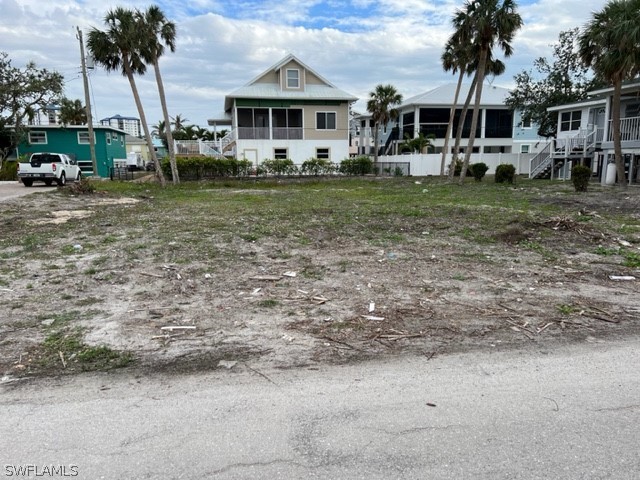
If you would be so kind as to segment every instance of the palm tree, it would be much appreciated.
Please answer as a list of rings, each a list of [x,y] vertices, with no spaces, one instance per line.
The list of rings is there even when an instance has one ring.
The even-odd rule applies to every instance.
[[[517,6],[514,0],[467,0],[463,9],[458,11],[454,16],[453,22],[456,32],[460,34],[460,40],[476,48],[478,52],[478,67],[476,71],[476,79],[475,100],[468,146],[465,152],[464,163],[460,177],[460,183],[463,184],[475,140],[482,92],[488,60],[491,56],[494,46],[498,46],[503,52],[505,57],[509,57],[513,51],[511,44],[516,32],[523,24],[522,18],[516,11]]]
[[[63,125],[87,125],[87,115],[85,107],[80,99],[72,100],[67,98],[63,98],[60,103],[60,120]]]
[[[385,125],[398,117],[398,110],[394,107],[402,102],[402,96],[391,84],[385,85],[380,84],[376,86],[374,91],[370,92],[370,97],[367,103],[367,111],[371,113],[374,124],[374,163],[378,162],[378,135],[380,126]]]
[[[613,85],[612,110],[612,128],[615,162],[618,181],[622,187],[627,187],[627,182],[622,154],[620,124],[621,90],[623,81],[636,76],[640,70],[640,0],[612,0],[599,12],[594,13],[592,18],[578,38],[578,48],[579,54],[584,64],[592,67],[596,74]]]
[[[416,137],[412,138],[409,133],[405,133],[405,139],[401,146],[401,150],[408,150],[413,153],[425,153],[425,149],[429,149],[433,147],[433,140],[435,140],[435,136],[432,134],[425,136],[423,132],[419,132]]]
[[[179,132],[183,130],[186,126],[186,122],[190,121],[186,118],[182,118],[184,117],[180,114],[179,114],[174,117],[170,117],[172,118],[172,120],[169,124],[173,126],[173,131],[175,132]]]
[[[156,174],[163,187],[166,182],[155,152],[145,114],[136,85],[134,74],[145,74],[146,66],[139,54],[139,26],[135,19],[134,12],[121,7],[117,7],[106,14],[104,21],[108,28],[105,32],[94,28],[89,32],[87,45],[91,54],[97,63],[102,65],[108,71],[120,71],[128,79],[140,118],[151,157],[156,169]]]
[[[137,9],[136,16],[140,25],[142,42],[140,54],[146,63],[153,65],[165,124],[165,131],[173,182],[175,184],[179,184],[179,173],[177,168],[174,143],[170,125],[170,120],[168,112],[165,93],[159,66],[159,59],[164,53],[165,46],[169,48],[171,52],[175,52],[176,25],[172,22],[168,21],[161,9],[157,5],[152,5],[143,12]]]
[[[444,71],[452,71],[453,75],[459,71],[459,75],[452,106],[450,112],[450,116],[444,141],[441,160],[440,176],[444,178],[445,170],[446,157],[449,147],[449,140],[452,131],[459,95],[464,77],[472,73],[469,67],[471,62],[470,51],[454,34],[445,45],[444,51],[441,57]]]

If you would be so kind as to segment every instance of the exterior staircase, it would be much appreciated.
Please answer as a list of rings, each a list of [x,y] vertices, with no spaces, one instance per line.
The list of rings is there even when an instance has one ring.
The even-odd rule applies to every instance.
[[[584,158],[593,158],[599,144],[602,140],[601,132],[598,128],[591,131],[582,131],[573,136],[556,140],[550,143],[534,157],[530,161],[530,169],[529,178],[558,178],[557,172],[564,167],[567,161]],[[568,172],[564,171],[559,175],[564,179],[568,179]]]

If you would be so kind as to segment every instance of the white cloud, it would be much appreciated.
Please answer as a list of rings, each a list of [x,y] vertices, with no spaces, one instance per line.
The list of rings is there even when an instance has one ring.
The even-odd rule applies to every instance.
[[[352,2],[307,0],[239,1],[193,0],[189,2],[162,1],[157,2],[178,27],[177,52],[163,57],[161,67],[171,113],[184,115],[197,125],[206,126],[206,119],[221,113],[224,96],[250,80],[289,53],[293,53],[335,85],[361,98],[356,108],[363,110],[369,92],[379,83],[392,83],[406,98],[455,79],[441,70],[440,59],[442,46],[451,33],[450,18],[455,9],[462,7],[463,1],[405,0],[357,0]],[[65,75],[67,96],[84,99],[82,84],[78,76],[80,62],[75,27],[79,25],[86,32],[92,27],[102,28],[105,12],[123,3],[95,0],[0,0],[0,26],[1,50],[7,51],[16,67],[34,59],[39,67],[58,70]],[[519,2],[525,25],[514,41],[515,56],[507,60],[508,72],[493,83],[510,87],[514,73],[530,68],[533,58],[550,54],[550,47],[560,31],[585,24],[592,12],[605,6],[602,0],[541,0]],[[92,91],[98,118],[119,114],[137,116],[127,80],[119,74],[97,70],[91,74]],[[162,117],[153,74],[149,73],[138,82],[149,122],[155,123]],[[125,6],[129,8],[147,8],[147,0],[128,0]]]

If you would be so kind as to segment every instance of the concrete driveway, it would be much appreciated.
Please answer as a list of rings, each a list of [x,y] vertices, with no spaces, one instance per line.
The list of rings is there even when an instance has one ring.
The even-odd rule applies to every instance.
[[[0,184],[0,203],[10,199],[16,198],[37,192],[49,191],[55,189],[55,186],[48,187],[42,183],[36,182],[33,186],[28,188],[18,181],[2,181]]]

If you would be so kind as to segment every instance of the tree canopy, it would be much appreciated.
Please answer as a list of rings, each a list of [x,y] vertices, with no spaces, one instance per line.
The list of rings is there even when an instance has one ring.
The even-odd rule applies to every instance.
[[[57,72],[38,68],[34,62],[29,62],[24,68],[12,67],[8,53],[0,51],[0,162],[9,155],[26,135],[26,123],[35,116],[38,110],[49,104],[56,103],[62,94],[64,85],[63,76]]]
[[[579,32],[578,28],[560,32],[557,43],[552,45],[552,60],[541,56],[533,62],[534,70],[524,70],[513,77],[517,85],[510,93],[506,100],[506,104],[514,110],[519,109],[522,114],[522,118],[538,125],[538,135],[545,137],[556,136],[558,112],[547,112],[548,107],[576,102],[586,98],[587,92],[600,86],[589,67],[584,65],[578,53],[576,40]]]

